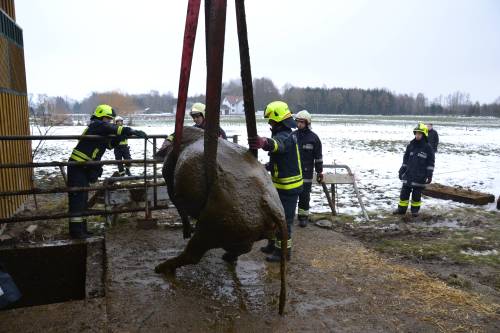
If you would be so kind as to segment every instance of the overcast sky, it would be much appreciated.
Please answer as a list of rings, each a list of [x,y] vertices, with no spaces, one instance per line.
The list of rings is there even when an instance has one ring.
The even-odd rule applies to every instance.
[[[398,93],[423,93],[430,99],[459,90],[470,93],[472,100],[488,104],[500,96],[500,1],[494,0],[296,0],[246,0],[246,8],[253,77],[269,77],[280,88],[287,83],[298,86],[385,88]],[[15,0],[17,21],[23,30],[28,88],[28,93],[43,93],[81,99],[94,91],[120,90],[124,92],[139,93],[154,90],[177,93],[187,0]],[[234,1],[228,0],[224,71],[224,81],[240,76]],[[205,92],[205,71],[203,5],[199,25],[189,95]]]

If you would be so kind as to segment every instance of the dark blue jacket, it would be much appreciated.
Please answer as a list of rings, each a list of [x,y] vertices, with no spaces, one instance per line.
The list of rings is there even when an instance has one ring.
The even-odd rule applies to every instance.
[[[272,138],[268,139],[268,147],[270,159],[268,170],[271,172],[273,184],[279,192],[291,194],[300,194],[302,190],[303,181],[300,155],[295,135],[292,135],[292,130],[285,126],[281,125],[278,125],[273,128]]]
[[[115,147],[126,137],[130,136],[133,130],[130,127],[118,126],[112,123],[105,122],[97,118],[93,118],[88,126],[81,135],[99,135],[104,137],[97,140],[83,139],[79,140],[78,145],[74,148],[70,157],[70,161],[99,161],[107,149],[111,149]],[[106,138],[110,135],[118,135],[114,139]]]
[[[322,145],[319,138],[309,127],[298,130],[294,132],[295,137],[296,135],[300,154],[304,181],[311,181],[313,177],[313,168],[318,173],[323,173]]]
[[[432,178],[434,169],[435,158],[433,148],[428,144],[427,139],[423,138],[420,140],[412,140],[406,149],[403,160],[403,163],[399,171],[401,179],[404,185],[421,187],[425,186],[425,182],[426,178]]]
[[[218,136],[223,139],[227,140],[227,137],[225,131],[220,127],[219,126],[219,131]],[[201,125],[195,124],[192,126],[198,128],[205,130],[206,124],[206,122],[205,119]]]
[[[433,148],[434,152],[437,152],[437,148],[439,143],[439,136],[437,132],[433,129],[432,129],[428,131],[428,141],[432,148]]]

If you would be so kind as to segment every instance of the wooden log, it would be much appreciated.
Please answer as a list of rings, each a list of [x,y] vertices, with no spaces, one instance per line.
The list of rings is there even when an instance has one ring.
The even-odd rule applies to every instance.
[[[443,185],[438,183],[434,183],[426,186],[422,193],[425,195],[436,198],[455,201],[469,204],[480,205],[485,205],[495,201],[494,195],[480,192],[458,186],[455,187],[451,186]]]

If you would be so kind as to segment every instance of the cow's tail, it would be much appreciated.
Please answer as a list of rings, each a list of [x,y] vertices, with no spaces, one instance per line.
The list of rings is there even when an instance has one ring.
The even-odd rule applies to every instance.
[[[276,212],[283,209],[275,201],[274,199],[265,194],[262,201],[262,208],[265,214],[271,218],[273,223],[273,228],[277,227],[280,232],[282,236],[281,246],[281,250],[282,254],[280,264],[280,277],[281,283],[279,299],[279,314],[283,315],[286,302],[286,268],[287,244],[288,234],[287,225],[284,217],[284,213],[280,214],[276,214]]]
[[[286,261],[288,249],[287,245],[288,243],[288,232],[286,222],[282,219],[277,219],[279,220],[278,224],[281,231],[282,238],[281,245],[281,252],[282,252],[280,264],[280,275],[281,283],[279,299],[279,314],[283,316],[286,302]]]

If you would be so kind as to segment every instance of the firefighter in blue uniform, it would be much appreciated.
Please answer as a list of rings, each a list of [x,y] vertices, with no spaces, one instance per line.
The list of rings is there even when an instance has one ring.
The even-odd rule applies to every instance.
[[[190,113],[194,123],[192,126],[198,128],[205,130],[206,124],[205,115],[205,111],[206,107],[204,103],[197,102],[192,105]],[[169,142],[173,142],[175,133],[171,133],[163,143],[156,156],[162,156],[162,152],[166,147]],[[220,126],[218,136],[223,139],[228,139],[225,132]]]
[[[190,114],[193,120],[194,124],[193,126],[204,130],[206,126],[205,114],[205,110],[206,108],[205,104],[197,102],[198,103],[194,103],[191,109]],[[224,138],[222,139],[227,139],[227,137],[225,132],[220,126],[219,128],[219,137]]]
[[[292,135],[292,128],[296,128],[295,122],[289,109],[287,104],[281,101],[276,101],[267,105],[264,115],[271,127],[272,138],[258,137],[249,138],[249,144],[252,149],[262,149],[269,152],[270,160],[268,165],[268,169],[271,173],[273,183],[277,190],[284,209],[288,232],[288,240],[282,239],[282,235],[278,232],[275,240],[270,240],[266,247],[261,248],[262,252],[270,254],[265,260],[272,262],[279,262],[281,259],[281,241],[287,241],[287,260],[290,260],[292,244],[291,238],[293,221],[297,205],[298,196],[302,191],[303,182],[300,155],[295,135]]]
[[[403,164],[399,170],[399,178],[403,183],[400,195],[400,200],[397,209],[393,212],[396,214],[404,215],[409,205],[411,206],[411,213],[415,217],[417,217],[421,204],[421,194],[426,184],[431,184],[434,169],[435,157],[434,152],[427,139],[428,135],[428,129],[425,124],[419,123],[413,130],[415,137],[409,144],[406,149],[403,160]],[[410,204],[410,193],[411,195],[411,205]]]
[[[110,122],[115,118],[115,112],[110,105],[98,105],[93,114],[89,125],[81,135],[100,135],[104,138],[97,140],[81,139],[73,150],[69,160],[71,162],[76,162],[99,161],[107,149],[112,149],[124,138],[134,135],[143,138],[147,137],[146,133],[127,127],[119,126]],[[75,239],[84,239],[90,236],[87,229],[87,222],[85,218],[78,215],[87,210],[88,192],[68,192],[68,198],[69,214],[72,215],[69,220],[69,228],[70,236]],[[94,183],[102,173],[102,166],[98,165],[72,165],[68,166],[67,174],[69,187],[88,187],[90,183]],[[106,136],[115,135],[117,137],[110,138]]]
[[[300,227],[306,227],[309,220],[310,196],[314,170],[316,171],[318,184],[323,181],[323,170],[322,145],[319,138],[311,129],[311,116],[309,112],[304,110],[298,112],[295,118],[298,130],[293,133],[296,135],[301,159],[304,183],[302,192],[299,196],[298,209],[298,218]]]
[[[131,159],[130,148],[128,144],[128,140],[125,136],[118,144],[114,149],[115,160],[127,160]],[[130,164],[126,163],[127,164],[118,164],[118,170],[120,176],[131,176],[130,168]],[[123,118],[118,115],[115,119],[115,124],[118,126],[123,126]]]

